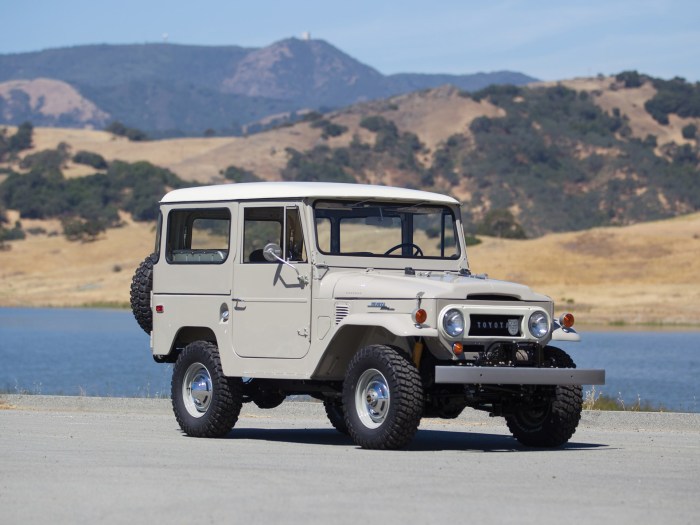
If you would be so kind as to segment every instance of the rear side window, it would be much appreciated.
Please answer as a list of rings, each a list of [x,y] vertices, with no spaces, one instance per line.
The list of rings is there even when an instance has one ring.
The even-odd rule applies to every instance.
[[[217,209],[179,210],[172,210],[168,216],[168,224],[166,258],[169,263],[178,264],[221,264],[227,259],[229,250],[231,218],[228,208]]]

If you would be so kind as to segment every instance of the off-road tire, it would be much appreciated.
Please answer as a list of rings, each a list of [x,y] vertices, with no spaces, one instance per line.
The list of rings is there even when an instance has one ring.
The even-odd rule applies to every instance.
[[[555,386],[555,393],[549,404],[542,409],[535,408],[531,409],[524,408],[505,418],[509,429],[515,438],[524,445],[534,447],[559,447],[568,442],[575,432],[581,417],[582,405],[582,389],[580,385]],[[558,348],[549,346],[544,349],[545,361],[549,360],[554,368],[576,368],[575,363],[567,353]]]
[[[183,432],[190,436],[214,438],[225,436],[234,426],[238,418],[242,404],[241,379],[226,377],[223,372],[217,347],[211,343],[203,341],[196,341],[186,346],[179,356],[174,366],[171,387],[172,405],[175,416]],[[198,407],[196,406],[194,389],[187,389],[195,383],[193,376],[200,378],[209,376],[209,388],[200,389],[196,392],[207,399]],[[204,385],[203,381],[198,385]]]
[[[412,439],[418,428],[424,407],[424,394],[420,374],[415,366],[405,354],[393,348],[382,345],[372,345],[363,348],[352,358],[348,366],[343,387],[343,404],[345,412],[345,423],[352,439],[359,446],[366,449],[399,449],[405,447]],[[376,396],[381,390],[385,390],[381,396]]]
[[[132,279],[130,291],[130,302],[133,314],[138,324],[145,332],[150,334],[152,330],[151,292],[153,285],[153,268],[154,264],[157,260],[157,255],[154,253],[144,259],[137,268]]]
[[[323,401],[326,414],[332,426],[339,432],[348,436],[349,432],[345,420],[345,414],[341,400],[329,399]]]

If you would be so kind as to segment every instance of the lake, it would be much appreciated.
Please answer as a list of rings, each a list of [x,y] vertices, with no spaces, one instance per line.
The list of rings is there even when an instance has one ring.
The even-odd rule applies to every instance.
[[[130,311],[78,309],[46,309],[0,308],[0,391],[11,393],[129,397],[169,397],[171,366],[155,364],[150,354],[149,337],[138,327]],[[582,331],[582,342],[559,345],[572,355],[579,368],[605,368],[607,385],[595,389],[610,397],[622,399],[628,408],[640,401],[675,411],[700,412],[700,331],[614,331],[592,332]]]

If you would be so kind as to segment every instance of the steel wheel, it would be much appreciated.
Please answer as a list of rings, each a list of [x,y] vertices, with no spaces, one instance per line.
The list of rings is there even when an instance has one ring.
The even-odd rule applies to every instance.
[[[383,345],[370,345],[359,350],[349,362],[343,386],[342,403],[345,414],[345,425],[351,437],[356,444],[366,449],[399,449],[408,444],[416,432],[422,415],[424,402],[422,381],[419,372],[406,354],[394,348]]]
[[[358,381],[355,397],[355,408],[361,422],[368,428],[377,428],[385,421],[390,407],[390,390],[385,376],[377,370],[372,368],[363,372]]]
[[[182,386],[182,395],[185,407],[188,413],[193,417],[198,418],[203,416],[207,411],[210,405],[212,397],[212,382],[210,374],[206,367],[198,361],[190,365],[186,371]]]
[[[241,378],[231,378],[224,375],[217,346],[207,341],[196,341],[191,343],[180,353],[173,369],[173,378],[171,383],[172,403],[175,416],[182,430],[188,435],[195,437],[223,437],[229,432],[236,422],[241,408],[242,400]]]

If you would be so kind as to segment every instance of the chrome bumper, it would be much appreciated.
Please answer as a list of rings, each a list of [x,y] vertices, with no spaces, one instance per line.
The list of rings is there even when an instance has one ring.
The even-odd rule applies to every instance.
[[[535,385],[605,385],[605,369],[545,368],[482,367],[470,366],[435,366],[435,383],[470,384]]]

